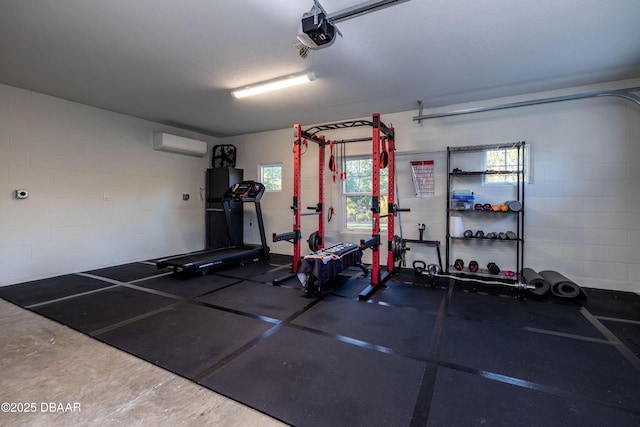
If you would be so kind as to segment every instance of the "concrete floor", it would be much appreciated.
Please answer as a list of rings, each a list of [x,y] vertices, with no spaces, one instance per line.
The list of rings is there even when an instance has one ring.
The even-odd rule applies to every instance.
[[[0,426],[91,426],[114,425],[141,426],[190,426],[194,425],[219,426],[282,426],[280,422],[162,369],[59,324],[0,299],[0,402],[2,406]],[[16,404],[8,407],[4,402]]]

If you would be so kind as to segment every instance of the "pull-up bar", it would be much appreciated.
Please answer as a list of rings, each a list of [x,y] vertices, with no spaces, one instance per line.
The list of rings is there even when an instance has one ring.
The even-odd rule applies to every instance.
[[[353,121],[348,121],[317,125],[302,131],[302,136],[313,141],[314,142],[324,144],[328,144],[323,137],[318,137],[317,134],[322,131],[326,131],[362,127],[375,127],[374,121],[362,120],[357,120]],[[394,133],[393,128],[387,127],[384,123],[380,122],[379,125],[379,130],[388,138],[394,138]],[[353,139],[332,140],[334,144],[357,142],[371,141],[373,138],[357,138]]]

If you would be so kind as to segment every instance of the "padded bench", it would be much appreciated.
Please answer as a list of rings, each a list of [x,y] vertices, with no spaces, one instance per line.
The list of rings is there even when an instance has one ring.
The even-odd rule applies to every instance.
[[[331,285],[340,272],[351,266],[357,266],[361,268],[366,276],[368,273],[368,268],[361,262],[362,258],[362,250],[358,244],[346,242],[341,242],[313,253],[305,256],[302,260],[297,276],[304,288],[306,296],[314,296],[317,290],[321,292],[325,292],[331,289]]]

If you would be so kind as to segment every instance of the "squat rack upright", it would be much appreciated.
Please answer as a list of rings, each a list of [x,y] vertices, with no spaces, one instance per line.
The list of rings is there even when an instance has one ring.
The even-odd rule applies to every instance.
[[[293,216],[293,231],[280,234],[273,233],[273,242],[285,240],[293,243],[294,249],[291,274],[283,278],[274,280],[273,284],[278,285],[296,276],[300,265],[301,257],[301,216],[318,215],[318,232],[312,237],[318,250],[324,248],[325,238],[324,216],[325,150],[327,145],[371,141],[372,145],[372,237],[360,241],[360,249],[372,249],[371,284],[360,293],[359,299],[366,300],[379,288],[394,270],[394,261],[397,257],[397,242],[395,238],[395,225],[394,220],[398,212],[410,209],[399,209],[395,203],[395,133],[393,127],[386,126],[380,119],[380,113],[374,113],[371,121],[364,120],[348,121],[318,125],[303,131],[300,124],[295,124],[293,145],[294,163],[294,187],[292,204]],[[318,201],[315,207],[307,207],[315,212],[301,213],[301,178],[302,148],[309,140],[315,143],[319,146],[318,165],[319,182]],[[368,126],[372,128],[371,137],[332,141],[326,140],[319,132],[358,127]],[[388,182],[387,195],[388,213],[381,216],[380,201],[380,169],[388,168]],[[380,219],[388,217],[387,230],[387,263],[385,271],[381,269],[380,249],[381,241],[380,233],[381,229]]]

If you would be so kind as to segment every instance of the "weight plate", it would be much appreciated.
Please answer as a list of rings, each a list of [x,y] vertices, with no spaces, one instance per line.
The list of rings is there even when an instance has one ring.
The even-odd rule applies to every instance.
[[[317,252],[319,247],[321,243],[321,236],[319,236],[318,231],[314,231],[314,232],[310,234],[308,239],[307,241],[309,245],[310,250],[313,252]]]

